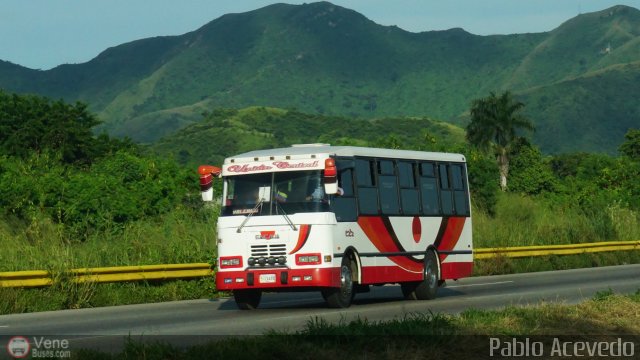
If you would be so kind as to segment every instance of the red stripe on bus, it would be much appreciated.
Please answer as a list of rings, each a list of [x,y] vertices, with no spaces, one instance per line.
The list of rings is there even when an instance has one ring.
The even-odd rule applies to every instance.
[[[389,252],[393,253],[402,252],[406,251],[394,241],[393,236],[389,232],[394,230],[388,228],[381,217],[358,217],[358,224],[371,242],[380,252]],[[406,270],[422,273],[423,269],[423,265],[406,256],[390,256],[389,259]]]
[[[459,240],[462,231],[467,217],[450,217],[448,220],[446,229],[440,240],[437,245],[437,251],[449,251],[453,249]],[[443,253],[439,254],[441,262],[445,260],[448,255]]]
[[[304,225],[300,225],[297,243],[295,247],[289,254],[290,255],[295,253],[301,249],[304,246],[308,239],[310,233],[311,225],[306,224]]]

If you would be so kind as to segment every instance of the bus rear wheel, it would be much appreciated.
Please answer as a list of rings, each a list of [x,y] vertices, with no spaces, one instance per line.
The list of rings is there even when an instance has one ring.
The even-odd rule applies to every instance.
[[[418,282],[402,283],[401,286],[402,291],[405,298],[411,300],[430,300],[436,298],[437,292],[439,285],[439,278],[437,257],[434,251],[428,250],[424,260],[424,279]]]
[[[340,271],[340,288],[329,288],[322,290],[322,295],[330,308],[346,308],[350,306],[355,294],[354,290],[353,277],[352,264],[348,257],[346,256],[342,259]]]
[[[260,302],[262,294],[262,290],[250,289],[244,290],[234,290],[233,293],[234,299],[239,309],[244,310],[253,310],[257,308]]]

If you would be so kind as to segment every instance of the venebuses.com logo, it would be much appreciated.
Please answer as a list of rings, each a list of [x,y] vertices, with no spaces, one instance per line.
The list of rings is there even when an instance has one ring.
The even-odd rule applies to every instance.
[[[34,336],[30,339],[24,336],[13,336],[8,341],[6,347],[7,352],[12,358],[19,359],[30,357],[34,359],[37,358],[70,358],[71,356],[70,344],[68,339],[54,339],[41,336]]]
[[[24,358],[28,356],[30,352],[31,347],[28,339],[22,336],[15,336],[8,340],[6,347],[7,351],[12,357],[17,358]]]

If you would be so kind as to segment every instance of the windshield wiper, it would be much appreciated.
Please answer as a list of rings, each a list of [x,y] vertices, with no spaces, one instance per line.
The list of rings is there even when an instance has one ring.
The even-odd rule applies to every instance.
[[[277,205],[278,206],[279,206],[281,211],[282,211],[283,216],[287,222],[295,232],[297,229],[285,211],[282,207],[282,205],[277,201],[275,201]]]
[[[264,201],[264,199],[260,199],[257,204],[256,204],[252,210],[247,216],[238,228],[236,233],[240,233],[242,229],[254,213],[255,213],[262,210],[262,205]]]

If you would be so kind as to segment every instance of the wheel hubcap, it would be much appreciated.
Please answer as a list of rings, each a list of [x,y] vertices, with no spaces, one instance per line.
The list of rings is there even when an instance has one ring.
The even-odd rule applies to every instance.
[[[431,263],[428,263],[425,270],[425,279],[427,279],[428,283],[431,288],[435,286],[437,281],[435,272],[432,269]]]
[[[341,288],[343,296],[347,297],[351,295],[352,289],[352,279],[351,272],[348,266],[343,265],[341,268]]]

